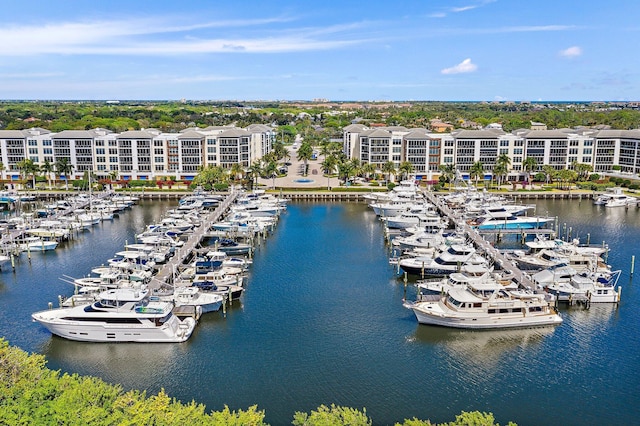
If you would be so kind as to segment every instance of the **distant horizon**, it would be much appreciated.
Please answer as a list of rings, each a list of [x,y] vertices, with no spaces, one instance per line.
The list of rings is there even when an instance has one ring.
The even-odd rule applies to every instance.
[[[196,0],[187,4],[160,0],[153,3],[118,0],[107,2],[72,2],[61,0],[32,0],[28,6],[14,1],[4,5],[0,36],[0,95],[6,99],[43,100],[139,99],[144,100],[238,100],[258,102],[330,99],[340,102],[480,102],[506,101],[551,102],[630,102],[640,98],[640,57],[635,54],[639,31],[640,1],[610,0],[605,8],[595,2],[544,0],[529,2],[501,0],[410,0],[391,4],[382,0],[302,3],[289,0],[244,0],[240,5]]]
[[[623,101],[617,100],[538,100],[532,101],[514,100],[516,101],[506,100],[497,101],[495,100],[337,100],[289,99],[90,99],[0,99],[0,102],[5,103],[15,102],[19,103],[40,102],[83,102],[112,103],[116,105],[120,103],[151,102],[178,103],[184,102],[221,103],[226,102],[249,103],[253,102],[260,103],[312,103],[316,104],[331,103],[478,103],[501,104],[573,104],[616,103],[620,104],[635,103],[640,103],[640,100],[627,100]]]

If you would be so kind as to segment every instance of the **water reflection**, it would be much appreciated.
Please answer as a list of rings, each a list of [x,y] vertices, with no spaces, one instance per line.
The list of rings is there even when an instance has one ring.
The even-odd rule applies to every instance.
[[[75,342],[53,336],[37,350],[46,356],[49,368],[57,369],[63,366],[66,371],[73,371],[82,374],[97,376],[108,382],[122,384],[125,388],[136,387],[136,384],[143,384],[143,387],[156,391],[163,386],[169,386],[173,370],[179,365],[176,361],[189,352],[189,344],[173,344],[99,343]],[[154,376],[158,377],[157,384]]]
[[[521,329],[483,330],[466,330],[454,329],[425,325],[419,325],[412,337],[418,343],[430,345],[438,345],[449,355],[466,364],[470,368],[480,368],[484,370],[498,367],[500,361],[518,351],[522,350],[535,351],[544,339],[552,335],[557,327],[545,327]]]

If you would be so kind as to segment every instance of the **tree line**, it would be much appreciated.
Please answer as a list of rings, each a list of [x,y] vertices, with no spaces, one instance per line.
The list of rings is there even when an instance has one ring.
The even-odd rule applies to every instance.
[[[171,397],[163,390],[153,395],[147,395],[146,391],[135,390],[125,391],[122,386],[109,384],[95,377],[63,373],[47,369],[44,355],[27,353],[19,348],[11,347],[5,339],[0,339],[0,424],[77,425],[224,425],[265,426],[265,412],[254,405],[245,410],[231,410],[227,405],[220,411],[207,412],[205,406],[195,401],[183,403]],[[299,426],[349,425],[356,426],[370,426],[374,422],[366,415],[366,409],[361,410],[333,405],[329,406],[323,405],[310,412],[294,412],[291,424]],[[454,421],[441,424],[441,426],[460,426],[465,425],[498,426],[492,413],[475,412],[460,413]],[[405,420],[395,426],[437,426],[432,422],[413,418]]]
[[[105,128],[115,132],[153,128],[166,132],[177,132],[186,128],[231,125],[245,127],[251,124],[268,124],[282,130],[281,136],[291,142],[292,135],[299,134],[305,136],[320,132],[326,132],[333,137],[340,136],[342,128],[357,120],[364,124],[380,123],[391,126],[404,126],[412,128],[429,128],[430,120],[437,119],[450,123],[456,128],[475,125],[485,126],[491,123],[501,123],[506,132],[529,127],[532,121],[545,123],[550,128],[574,128],[580,126],[590,127],[604,125],[617,129],[640,128],[640,111],[630,104],[571,104],[443,102],[409,102],[401,104],[393,103],[381,105],[373,103],[362,103],[357,107],[336,103],[326,105],[256,102],[249,104],[222,102],[151,102],[131,101],[114,104],[87,101],[69,102],[27,102],[5,101],[0,103],[0,129],[19,130],[34,127],[40,127],[53,131]]]

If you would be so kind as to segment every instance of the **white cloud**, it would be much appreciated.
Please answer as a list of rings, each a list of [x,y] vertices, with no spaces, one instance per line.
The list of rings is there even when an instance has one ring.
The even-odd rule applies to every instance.
[[[476,3],[458,7],[453,7],[447,8],[439,12],[437,12],[427,15],[428,17],[435,18],[441,18],[445,17],[450,13],[459,13],[468,11],[473,10],[491,3],[493,3],[498,0],[481,0]]]
[[[464,12],[465,11],[472,10],[478,7],[478,5],[468,5],[470,6],[457,7],[451,8],[450,11],[454,13]]]
[[[82,55],[152,55],[156,56],[228,52],[266,53],[308,51],[332,49],[365,42],[355,38],[349,32],[363,24],[341,25],[322,28],[292,28],[285,31],[271,27],[265,29],[265,25],[286,21],[278,18],[242,21],[201,22],[182,26],[178,25],[166,25],[166,20],[159,18],[150,18],[141,23],[128,20],[114,21],[79,22],[67,22],[47,24],[0,27],[0,56],[31,56],[41,54]],[[248,26],[262,26],[262,33],[248,38],[226,38],[227,31],[223,31],[218,34],[209,32],[205,35],[193,31],[226,27],[245,27]]]
[[[470,58],[467,58],[460,63],[452,67],[446,68],[441,70],[441,74],[451,74],[468,73],[473,72],[477,70],[477,65],[472,63]]]
[[[560,56],[568,58],[572,58],[577,57],[582,55],[582,49],[578,46],[573,46],[566,49],[560,51],[559,54]]]

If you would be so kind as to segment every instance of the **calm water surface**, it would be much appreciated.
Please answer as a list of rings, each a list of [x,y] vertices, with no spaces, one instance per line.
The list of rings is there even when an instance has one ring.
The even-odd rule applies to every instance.
[[[146,203],[94,229],[50,254],[34,253],[30,265],[24,254],[14,274],[8,267],[0,274],[0,334],[22,349],[45,354],[52,369],[94,375],[122,386],[156,392],[162,388],[179,400],[204,402],[209,410],[246,408],[255,404],[266,411],[266,421],[274,425],[289,424],[295,411],[309,411],[325,403],[365,408],[376,424],[388,424],[414,417],[440,422],[451,420],[462,410],[492,411],[501,424],[511,420],[521,424],[634,424],[640,416],[640,382],[638,286],[629,275],[632,254],[640,259],[640,210],[607,209],[585,202],[538,201],[538,212],[559,216],[559,227],[593,243],[605,241],[613,248],[608,260],[617,269],[623,269],[621,306],[563,309],[564,324],[556,328],[478,332],[419,326],[412,313],[401,306],[405,286],[389,265],[381,225],[365,205],[293,203],[284,214],[275,232],[258,248],[242,303],[237,303],[225,318],[215,313],[204,316],[190,340],[183,344],[97,344],[73,342],[54,337],[30,320],[30,314],[73,289],[58,278],[64,275],[80,276],[109,258],[147,224],[159,218],[173,203]]]

